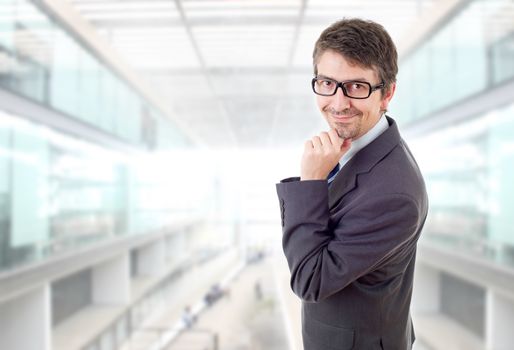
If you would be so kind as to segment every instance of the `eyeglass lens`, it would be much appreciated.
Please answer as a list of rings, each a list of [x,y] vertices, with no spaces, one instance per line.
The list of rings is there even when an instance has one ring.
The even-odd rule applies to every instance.
[[[371,87],[367,83],[353,81],[349,81],[342,84],[347,96],[351,97],[360,98],[364,98],[369,96]],[[334,95],[339,84],[335,81],[327,79],[319,79],[319,78],[315,80],[314,87],[315,92],[322,95]]]

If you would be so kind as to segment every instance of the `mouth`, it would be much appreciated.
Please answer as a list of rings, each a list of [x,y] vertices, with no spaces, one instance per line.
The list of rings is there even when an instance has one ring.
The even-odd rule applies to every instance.
[[[351,115],[340,115],[332,113],[330,113],[331,117],[335,120],[338,121],[348,121],[355,117],[358,117],[359,115],[358,113]]]

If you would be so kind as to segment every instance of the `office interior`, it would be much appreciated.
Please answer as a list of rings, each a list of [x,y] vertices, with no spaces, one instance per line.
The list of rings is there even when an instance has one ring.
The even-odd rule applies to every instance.
[[[323,29],[342,17],[361,17],[382,23],[398,46],[399,62],[397,89],[388,112],[397,122],[425,177],[431,207],[418,247],[412,307],[416,336],[415,350],[511,350],[514,342],[514,95],[514,0],[69,0],[0,0],[0,350],[37,350],[186,349],[197,350],[301,350],[300,302],[289,287],[289,272],[282,252],[280,213],[274,185],[283,178],[298,175],[304,141],[326,128],[311,90],[313,44]]]

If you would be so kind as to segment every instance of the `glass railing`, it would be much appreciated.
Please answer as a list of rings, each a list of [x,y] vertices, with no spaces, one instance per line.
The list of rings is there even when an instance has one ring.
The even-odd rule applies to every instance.
[[[512,18],[507,15],[514,12],[514,4],[508,0],[489,1],[485,0],[474,0],[468,2],[455,17],[435,31],[410,53],[401,60],[396,95],[391,104],[391,114],[405,124],[429,117],[438,111],[478,93],[485,91],[514,78],[514,29],[512,25]]]
[[[49,128],[0,111],[0,271],[13,268],[30,262],[34,262],[116,236],[153,232],[181,220],[200,216],[203,208],[212,204],[212,193],[201,186],[194,186],[194,182],[200,182],[201,172],[194,168],[202,165],[192,157],[173,154],[158,155],[141,153],[129,154],[74,138]],[[184,161],[184,157],[189,157],[191,162]],[[177,172],[177,163],[182,171]]]
[[[62,25],[51,17],[35,2],[28,0],[0,0],[0,87],[38,102],[78,120],[94,126],[133,144],[151,148],[169,147],[172,138],[172,146],[187,146],[189,141],[171,120],[144,99],[135,88],[128,84],[117,74],[115,69],[93,54],[82,41],[64,29]]]
[[[411,143],[425,177],[430,201],[430,209],[422,239],[463,252],[514,268],[514,202],[512,198],[514,194],[514,143],[512,136],[514,132],[514,104],[507,106],[473,118],[466,122],[448,127],[418,139]]]

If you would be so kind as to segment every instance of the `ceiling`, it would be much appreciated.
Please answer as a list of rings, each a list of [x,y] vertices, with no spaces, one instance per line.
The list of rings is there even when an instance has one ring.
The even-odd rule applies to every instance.
[[[99,34],[148,84],[170,107],[187,127],[193,130],[200,144],[212,148],[272,148],[296,146],[325,126],[316,109],[310,87],[312,72],[311,56],[314,43],[321,31],[331,23],[343,17],[362,17],[383,23],[397,44],[416,22],[420,15],[431,8],[437,0],[69,0],[79,13],[96,29]]]

